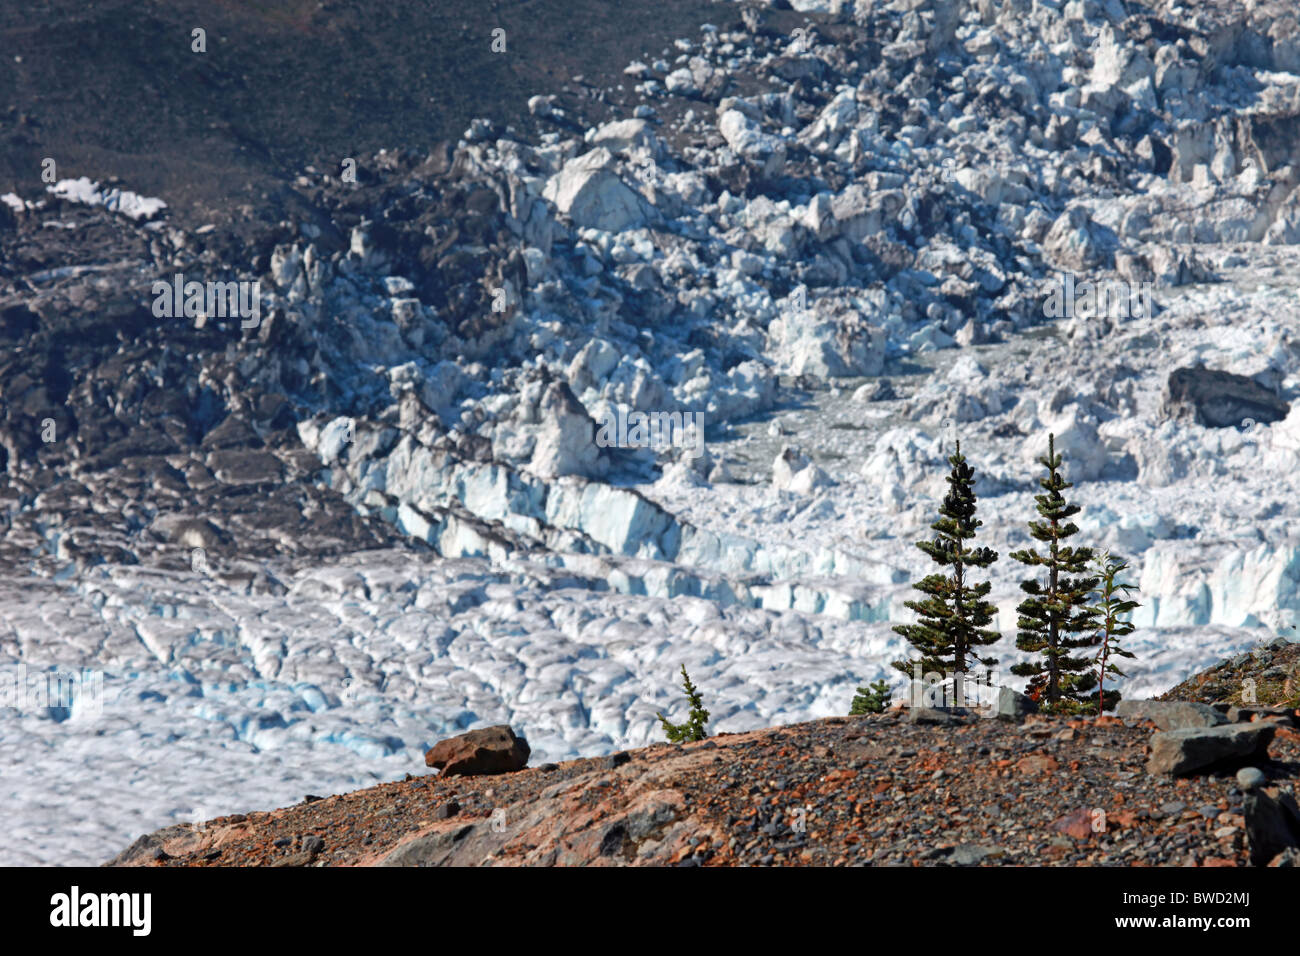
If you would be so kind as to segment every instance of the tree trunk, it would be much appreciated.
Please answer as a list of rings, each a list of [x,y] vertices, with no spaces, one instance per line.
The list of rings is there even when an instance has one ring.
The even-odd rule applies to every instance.
[[[1057,622],[1054,610],[1050,606],[1056,602],[1058,585],[1057,550],[1057,522],[1052,520],[1053,540],[1051,546],[1051,562],[1049,568],[1049,582],[1047,594],[1049,606],[1046,611],[1048,620],[1048,678],[1046,695],[1048,702],[1054,702],[1060,697],[1059,684],[1059,677],[1055,652],[1058,642]]]
[[[954,706],[964,706],[964,681],[966,648],[964,636],[964,618],[962,614],[961,605],[964,583],[964,567],[959,561],[955,563],[956,592],[954,599],[955,612],[958,622],[957,634],[954,644]]]

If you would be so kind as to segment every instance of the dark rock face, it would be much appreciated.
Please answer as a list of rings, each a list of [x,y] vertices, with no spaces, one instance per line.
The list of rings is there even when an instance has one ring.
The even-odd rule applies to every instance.
[[[542,126],[526,110],[529,95],[554,88],[554,78],[580,75],[602,86],[619,82],[628,60],[718,19],[719,11],[709,0],[675,0],[615,7],[597,0],[548,0],[540,5],[499,11],[491,24],[509,33],[509,53],[492,52],[488,30],[470,42],[467,24],[482,12],[478,0],[446,0],[431,8],[394,9],[380,19],[360,0],[304,7],[239,4],[217,7],[195,0],[121,11],[90,9],[69,0],[52,0],[34,20],[32,11],[0,10],[0,31],[25,30],[7,88],[24,92],[5,101],[20,108],[0,135],[0,193],[35,176],[45,155],[59,158],[59,168],[119,176],[145,195],[167,197],[173,211],[197,225],[227,218],[254,204],[277,206],[277,218],[312,217],[311,202],[284,189],[281,170],[316,163],[329,166],[404,142],[433,143],[459,137],[474,117],[491,115],[498,124],[528,130]],[[241,37],[239,49],[246,62],[237,79],[215,64],[196,65],[189,30],[201,21],[210,36]],[[558,98],[567,115],[600,108],[602,117],[614,108],[579,88]],[[55,92],[37,81],[66,61],[66,49],[77,49],[79,70]],[[176,79],[164,90],[140,99],[156,68]],[[383,63],[355,55],[359,49],[384,49]],[[195,126],[184,119],[198,111],[212,120]],[[0,227],[13,214],[0,204]],[[102,109],[103,102],[118,103],[110,118]],[[429,42],[430,37],[456,37],[447,44]],[[371,101],[366,109],[356,108],[357,95]],[[362,160],[357,178],[369,172]]]
[[[193,549],[204,548],[207,566],[278,556],[320,556],[390,546],[402,540],[382,519],[358,515],[339,493],[317,482],[322,464],[300,439],[296,425],[312,415],[347,415],[363,421],[392,413],[388,382],[366,369],[447,355],[487,355],[509,337],[515,307],[494,311],[490,289],[505,288],[516,303],[523,279],[504,210],[509,190],[476,171],[454,171],[421,155],[392,153],[383,160],[385,182],[406,181],[400,199],[365,181],[351,189],[337,182],[315,197],[315,219],[328,226],[304,252],[299,229],[287,222],[243,221],[217,231],[189,232],[162,220],[146,223],[48,194],[39,213],[7,214],[0,244],[0,341],[0,360],[0,499],[8,533],[0,543],[0,565],[52,574],[50,539],[64,540],[57,565],[72,557],[79,569],[109,562],[188,569]],[[152,282],[177,275],[202,283],[259,282],[265,308],[252,328],[238,315],[157,317]],[[377,317],[354,305],[390,267],[411,271],[439,321],[422,308]],[[152,530],[189,517],[206,523],[205,535],[160,536]],[[348,257],[348,236],[358,227],[360,254]],[[115,263],[112,282],[103,278],[103,262]],[[59,221],[66,229],[42,228],[45,221]],[[437,421],[422,407],[420,421]]]
[[[1282,853],[1300,848],[1300,809],[1293,794],[1283,791],[1276,796],[1271,796],[1266,792],[1261,790],[1247,793],[1242,804],[1247,838],[1249,842],[1251,863],[1256,866],[1266,866]]]
[[[1192,415],[1197,423],[1209,427],[1238,427],[1248,418],[1257,423],[1270,423],[1284,419],[1289,411],[1289,404],[1250,378],[1226,372],[1195,367],[1178,369],[1171,373],[1168,384],[1168,403],[1172,412]]]
[[[1147,769],[1153,773],[1181,775],[1234,764],[1256,757],[1266,760],[1268,747],[1276,730],[1276,725],[1265,723],[1224,725],[1213,727],[1191,727],[1154,734],[1151,740],[1151,750]]]
[[[441,741],[426,753],[426,765],[440,770],[442,776],[462,775],[467,776],[513,772],[525,768],[531,750],[525,738],[516,736],[508,725],[499,725],[474,731]]]

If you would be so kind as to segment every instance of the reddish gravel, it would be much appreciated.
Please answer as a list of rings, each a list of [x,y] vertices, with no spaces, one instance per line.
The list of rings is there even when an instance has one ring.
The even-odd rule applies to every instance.
[[[710,739],[683,746],[662,744],[603,758],[584,759],[488,777],[440,779],[432,774],[269,812],[225,817],[197,826],[174,826],[142,838],[112,862],[116,865],[216,866],[461,865],[1165,865],[1236,866],[1248,864],[1238,788],[1231,772],[1180,779],[1151,776],[1144,767],[1152,725],[1126,726],[1115,718],[1072,719],[1031,717],[1023,726],[967,716],[951,726],[916,725],[899,711],[875,717],[837,718]],[[1293,726],[1280,726],[1263,769],[1271,784],[1293,788],[1300,775],[1300,734]]]

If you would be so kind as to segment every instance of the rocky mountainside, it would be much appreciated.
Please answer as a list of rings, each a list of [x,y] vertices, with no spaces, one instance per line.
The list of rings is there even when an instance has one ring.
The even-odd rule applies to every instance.
[[[171,218],[197,227],[209,222],[273,221],[311,213],[292,181],[307,165],[335,167],[343,157],[367,157],[380,149],[454,141],[473,118],[491,112],[502,124],[537,133],[526,101],[542,89],[600,118],[623,97],[604,89],[616,84],[628,60],[697,30],[717,9],[709,0],[667,0],[654,4],[612,4],[594,0],[531,0],[527,3],[473,0],[413,0],[385,8],[382,17],[364,0],[99,0],[40,0],[0,10],[0,76],[0,190],[31,188],[45,158],[55,159],[62,176],[118,177],[139,192],[168,199]],[[505,30],[505,53],[493,51],[493,30]],[[206,53],[195,53],[193,30],[203,28]],[[76,71],[65,68],[75,53]]]
[[[1124,696],[1144,698],[1300,625],[1300,560],[1294,478],[1300,439],[1297,268],[1300,263],[1300,32],[1287,3],[887,0],[638,5],[624,24],[597,3],[588,19],[542,2],[471,14],[449,4],[424,28],[415,3],[389,21],[344,3],[221,6],[204,55],[169,37],[190,7],[44,4],[30,27],[5,14],[0,29],[25,59],[0,64],[3,156],[13,182],[0,214],[0,677],[89,669],[102,676],[102,699],[4,709],[0,754],[17,783],[3,808],[15,834],[0,862],[98,861],[140,833],[402,777],[431,743],[477,725],[508,723],[529,738],[536,763],[588,758],[654,742],[681,662],[705,691],[718,730],[742,734],[846,713],[856,686],[884,676],[902,696],[900,622],[954,437],[976,466],[983,533],[1002,555],[1025,545],[1039,457],[1053,432],[1081,504],[1082,542],[1126,557],[1140,588]],[[159,47],[180,81],[124,100],[120,131],[92,122],[102,94],[38,87],[41,66],[80,36],[110,92],[142,83],[110,45]],[[1004,558],[992,570],[1002,672],[1024,656],[1013,648],[1020,568]],[[124,160],[126,134],[163,113],[168,104],[153,163]],[[635,414],[695,423],[646,448],[626,426]],[[376,84],[342,37],[391,53],[391,82]],[[492,52],[495,17],[510,17],[502,52]]]
[[[427,776],[326,798],[311,796],[297,806],[169,827],[140,838],[109,864],[120,866],[843,865],[899,866],[1050,865],[1300,866],[1300,812],[1289,797],[1300,774],[1300,743],[1295,710],[1248,724],[1220,726],[1260,735],[1267,753],[1246,754],[1255,765],[1231,773],[1219,766],[1173,777],[1154,765],[1157,739],[1181,737],[1179,753],[1196,751],[1186,736],[1211,737],[1206,715],[1167,704],[1126,723],[1114,717],[1069,720],[1031,717],[1024,724],[932,711],[841,718],[716,737],[683,746],[667,744],[496,775]]]
[[[1214,705],[1243,707],[1300,706],[1300,645],[1280,639],[1267,643],[1261,643],[1247,651],[1221,661],[1214,666],[1185,680],[1158,698],[1163,701],[1194,701]]]

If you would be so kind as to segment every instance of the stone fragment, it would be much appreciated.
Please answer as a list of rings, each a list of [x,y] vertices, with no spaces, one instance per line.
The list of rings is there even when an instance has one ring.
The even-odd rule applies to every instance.
[[[1181,775],[1207,770],[1253,758],[1267,756],[1267,749],[1276,729],[1273,725],[1265,723],[1250,724],[1228,724],[1212,727],[1191,727],[1154,734],[1151,739],[1151,752],[1146,766],[1151,773]]]
[[[426,765],[440,770],[443,777],[458,775],[466,776],[496,774],[516,771],[525,768],[531,750],[525,738],[518,737],[508,725],[498,725],[473,731],[441,741],[428,751],[425,757]]]

